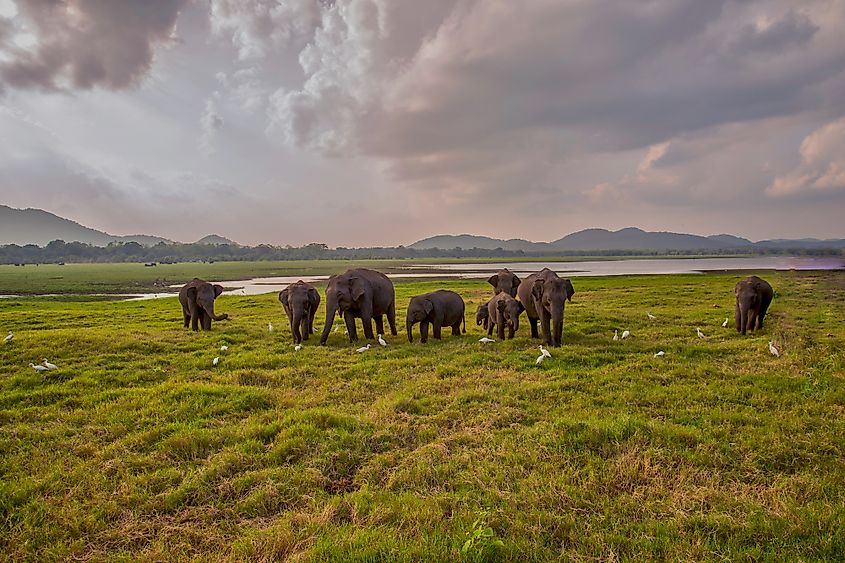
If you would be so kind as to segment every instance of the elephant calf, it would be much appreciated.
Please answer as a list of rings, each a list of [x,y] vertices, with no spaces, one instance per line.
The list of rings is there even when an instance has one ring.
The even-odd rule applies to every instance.
[[[512,339],[518,330],[519,316],[525,309],[522,303],[513,298],[509,293],[501,292],[488,302],[488,336],[492,336],[494,328],[496,328],[498,337],[501,341],[505,339],[505,326],[508,326],[508,339]]]
[[[321,300],[318,291],[310,284],[300,280],[295,283],[291,284],[279,293],[278,298],[284,308],[290,323],[294,344],[299,344],[304,340],[308,340],[313,330],[313,321]]]
[[[749,330],[761,329],[763,325],[763,320],[773,298],[773,289],[769,283],[756,276],[751,276],[746,279],[737,283],[735,287],[736,302],[735,313],[736,330],[744,335]]]
[[[197,331],[199,326],[204,330],[211,330],[211,320],[218,321],[228,319],[228,314],[215,315],[214,308],[214,300],[225,290],[222,286],[205,281],[195,277],[191,282],[187,283],[180,289],[179,298],[182,307],[185,327],[191,323],[192,330]]]
[[[439,290],[430,293],[413,297],[408,305],[406,323],[407,333],[409,342],[413,342],[413,325],[420,322],[420,338],[422,343],[427,343],[429,322],[432,326],[433,338],[441,340],[441,327],[446,326],[452,326],[452,335],[460,335],[462,322],[464,334],[466,332],[465,325],[465,303],[457,293],[446,290]]]
[[[483,327],[484,331],[488,329],[488,323],[489,315],[488,306],[489,302],[479,305],[477,310],[476,317],[476,324]]]

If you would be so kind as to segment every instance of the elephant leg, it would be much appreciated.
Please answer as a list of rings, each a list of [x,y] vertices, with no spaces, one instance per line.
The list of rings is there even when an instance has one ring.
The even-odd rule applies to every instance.
[[[757,319],[757,328],[762,330],[763,325],[763,321],[771,301],[764,300],[761,305]]]
[[[361,318],[364,332],[365,338],[370,340],[374,339],[373,329],[372,316],[370,312],[362,312]]]
[[[391,333],[394,337],[398,334],[397,331],[395,317],[395,302],[392,302],[389,306],[387,310],[387,318],[389,325],[391,329]]]
[[[183,313],[183,317],[184,325],[185,328],[188,328],[190,323],[191,318],[191,314],[189,310],[186,306],[183,305],[182,309]]]
[[[376,328],[376,333],[379,334],[384,335],[384,333],[383,315],[375,315],[374,320]]]
[[[753,332],[756,324],[757,314],[757,309],[749,309],[746,314],[747,318],[746,323],[746,330]]]
[[[737,332],[742,332],[742,319],[741,310],[738,302],[735,306],[735,325]]]
[[[438,321],[433,321],[432,324],[433,334],[433,338],[438,339],[436,340],[441,340],[441,334],[442,324]]]
[[[531,334],[531,338],[539,338],[538,327],[538,319],[532,318],[529,317],[528,319],[530,327]]]
[[[201,314],[198,307],[192,304],[190,313],[191,315],[191,328],[194,332],[199,330],[199,323]]]
[[[486,326],[488,338],[492,336],[495,325],[495,321],[491,320],[493,319],[488,319],[487,322],[487,328]]]
[[[423,344],[427,343],[428,337],[429,322],[425,320],[420,322],[420,339]]]
[[[316,311],[316,307],[312,307],[309,314],[308,319],[309,317],[309,329],[311,333],[315,333],[316,331],[315,327],[314,326],[314,319],[316,315],[317,309]]]
[[[552,345],[551,322],[551,316],[547,310],[544,307],[540,312],[540,320],[542,335],[544,342],[548,345]]]
[[[452,334],[453,336],[457,336],[461,335],[461,323],[459,322],[452,325]]]
[[[358,339],[356,326],[355,321],[353,314],[349,311],[344,313],[344,318],[346,325],[350,342],[356,342]]]

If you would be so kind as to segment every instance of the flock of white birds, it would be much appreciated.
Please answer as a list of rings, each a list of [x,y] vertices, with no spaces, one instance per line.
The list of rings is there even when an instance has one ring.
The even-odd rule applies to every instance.
[[[58,369],[57,365],[49,362],[45,357],[42,364],[29,363],[29,367],[40,373]],[[540,354],[535,361],[535,365],[541,365],[546,358],[552,358],[551,353],[540,344]],[[625,340],[631,336],[631,332],[626,329],[619,335],[618,330],[614,330],[613,341]],[[780,357],[780,352],[773,341],[768,341],[768,352],[775,357]],[[382,334],[377,334],[377,343],[382,347],[389,346]],[[361,355],[372,348],[372,344],[368,344],[355,350]],[[477,341],[484,344],[496,343],[496,340],[484,336]],[[3,340],[4,344],[10,343],[15,337],[11,330]],[[705,339],[706,335],[701,331],[700,327],[696,327],[696,334],[699,339]],[[215,356],[212,361],[212,367],[219,366],[221,360],[220,356]],[[665,351],[661,350],[652,355],[655,359],[665,357]],[[229,350],[227,345],[223,345],[219,348],[221,353],[225,353]],[[658,318],[654,315],[647,311],[647,318],[652,321]],[[727,327],[730,319],[726,318],[721,324],[723,328]],[[301,343],[294,346],[295,351],[299,351],[304,347]],[[268,331],[273,332],[273,324],[268,322]]]

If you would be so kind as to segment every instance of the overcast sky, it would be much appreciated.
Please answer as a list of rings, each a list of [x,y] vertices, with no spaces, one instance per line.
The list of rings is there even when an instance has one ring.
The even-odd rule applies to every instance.
[[[0,0],[0,204],[41,208],[115,234],[150,233],[188,242],[212,232],[246,243],[358,245],[405,244],[435,233],[468,233],[546,241],[583,228],[632,226],[706,234],[731,233],[752,238],[845,236],[845,0],[527,0]]]

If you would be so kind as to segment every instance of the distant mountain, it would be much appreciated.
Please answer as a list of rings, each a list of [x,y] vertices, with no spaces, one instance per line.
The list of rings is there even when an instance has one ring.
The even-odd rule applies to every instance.
[[[409,248],[426,249],[437,248],[446,250],[458,247],[465,249],[479,248],[490,249],[521,250],[527,252],[581,251],[642,251],[646,250],[661,251],[691,251],[745,249],[758,247],[762,249],[802,249],[825,248],[845,248],[845,239],[820,240],[816,239],[787,240],[781,239],[756,242],[729,234],[706,236],[668,232],[651,232],[631,227],[616,231],[611,231],[604,229],[588,229],[576,232],[548,243],[540,243],[517,239],[504,240],[480,236],[466,235],[440,235],[427,238],[412,244]]]
[[[214,234],[210,234],[198,240],[193,244],[212,245],[238,245],[235,242],[227,238]]]
[[[117,236],[83,226],[78,223],[39,209],[18,209],[0,204],[0,244],[16,244],[21,245],[34,244],[42,247],[54,240],[63,240],[67,242],[80,242],[98,246],[106,246],[113,242],[135,242],[147,246],[151,246],[161,242],[170,244],[173,242],[163,238],[146,235],[139,235]]]

